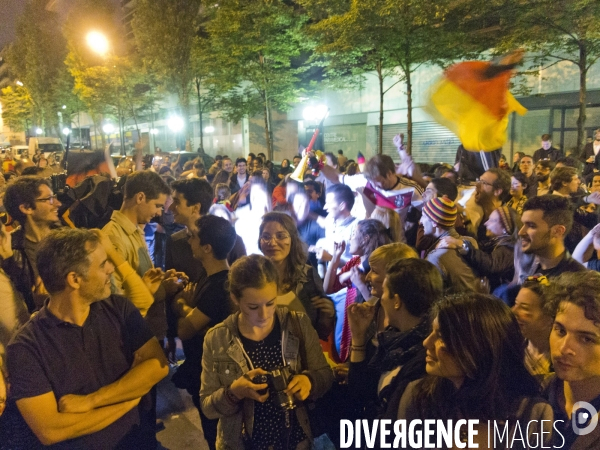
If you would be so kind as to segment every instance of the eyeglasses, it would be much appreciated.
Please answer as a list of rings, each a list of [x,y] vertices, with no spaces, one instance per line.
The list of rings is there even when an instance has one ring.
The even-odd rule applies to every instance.
[[[52,205],[53,203],[54,205],[55,199],[58,197],[55,195],[51,195],[51,196],[44,198],[37,199],[34,201],[39,202],[47,202]]]
[[[477,183],[480,183],[484,185],[484,186],[488,186],[493,187],[493,183],[490,183],[482,179],[477,179]]]
[[[278,232],[273,235],[267,234],[262,234],[259,239],[263,242],[271,242],[274,238],[275,240],[276,241],[283,241],[291,237],[290,236],[290,235],[286,233],[282,232]]]

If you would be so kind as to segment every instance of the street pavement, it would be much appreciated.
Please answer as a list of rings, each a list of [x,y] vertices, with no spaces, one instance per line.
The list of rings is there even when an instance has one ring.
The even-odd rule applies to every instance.
[[[164,428],[160,431],[160,424],[157,428],[157,438],[160,443],[159,449],[180,450],[192,449],[197,450],[209,450],[203,435],[199,414],[192,402],[191,397],[186,391],[177,389],[171,381],[171,377],[175,370],[171,367],[169,375],[157,385],[157,416],[158,422],[163,424]]]

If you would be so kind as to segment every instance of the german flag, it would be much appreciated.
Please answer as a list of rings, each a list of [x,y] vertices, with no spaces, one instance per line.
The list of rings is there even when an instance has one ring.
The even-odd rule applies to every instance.
[[[447,69],[442,77],[432,88],[426,110],[435,120],[455,133],[465,148],[470,151],[491,151],[502,147],[506,140],[506,132],[509,114],[513,112],[523,115],[528,111],[513,96],[508,89],[513,68],[515,64],[503,65],[496,62],[468,61],[453,65]]]

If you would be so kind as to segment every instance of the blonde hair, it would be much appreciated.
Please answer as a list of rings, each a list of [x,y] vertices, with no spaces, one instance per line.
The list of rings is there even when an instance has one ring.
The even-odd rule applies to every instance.
[[[377,206],[371,214],[370,219],[374,219],[380,221],[389,232],[389,235],[392,242],[400,242],[405,243],[406,239],[404,234],[404,230],[401,218],[393,209]]]
[[[390,244],[384,245],[375,249],[371,254],[369,258],[369,264],[372,265],[381,262],[386,262],[386,268],[389,264],[401,259],[418,258],[418,254],[413,248],[406,244],[398,242]]]

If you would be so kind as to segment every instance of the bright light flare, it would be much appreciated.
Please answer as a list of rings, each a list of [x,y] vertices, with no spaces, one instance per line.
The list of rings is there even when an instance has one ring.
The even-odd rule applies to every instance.
[[[108,40],[105,35],[96,31],[92,31],[87,34],[86,39],[88,45],[92,50],[100,55],[104,56],[108,52],[109,46]]]

